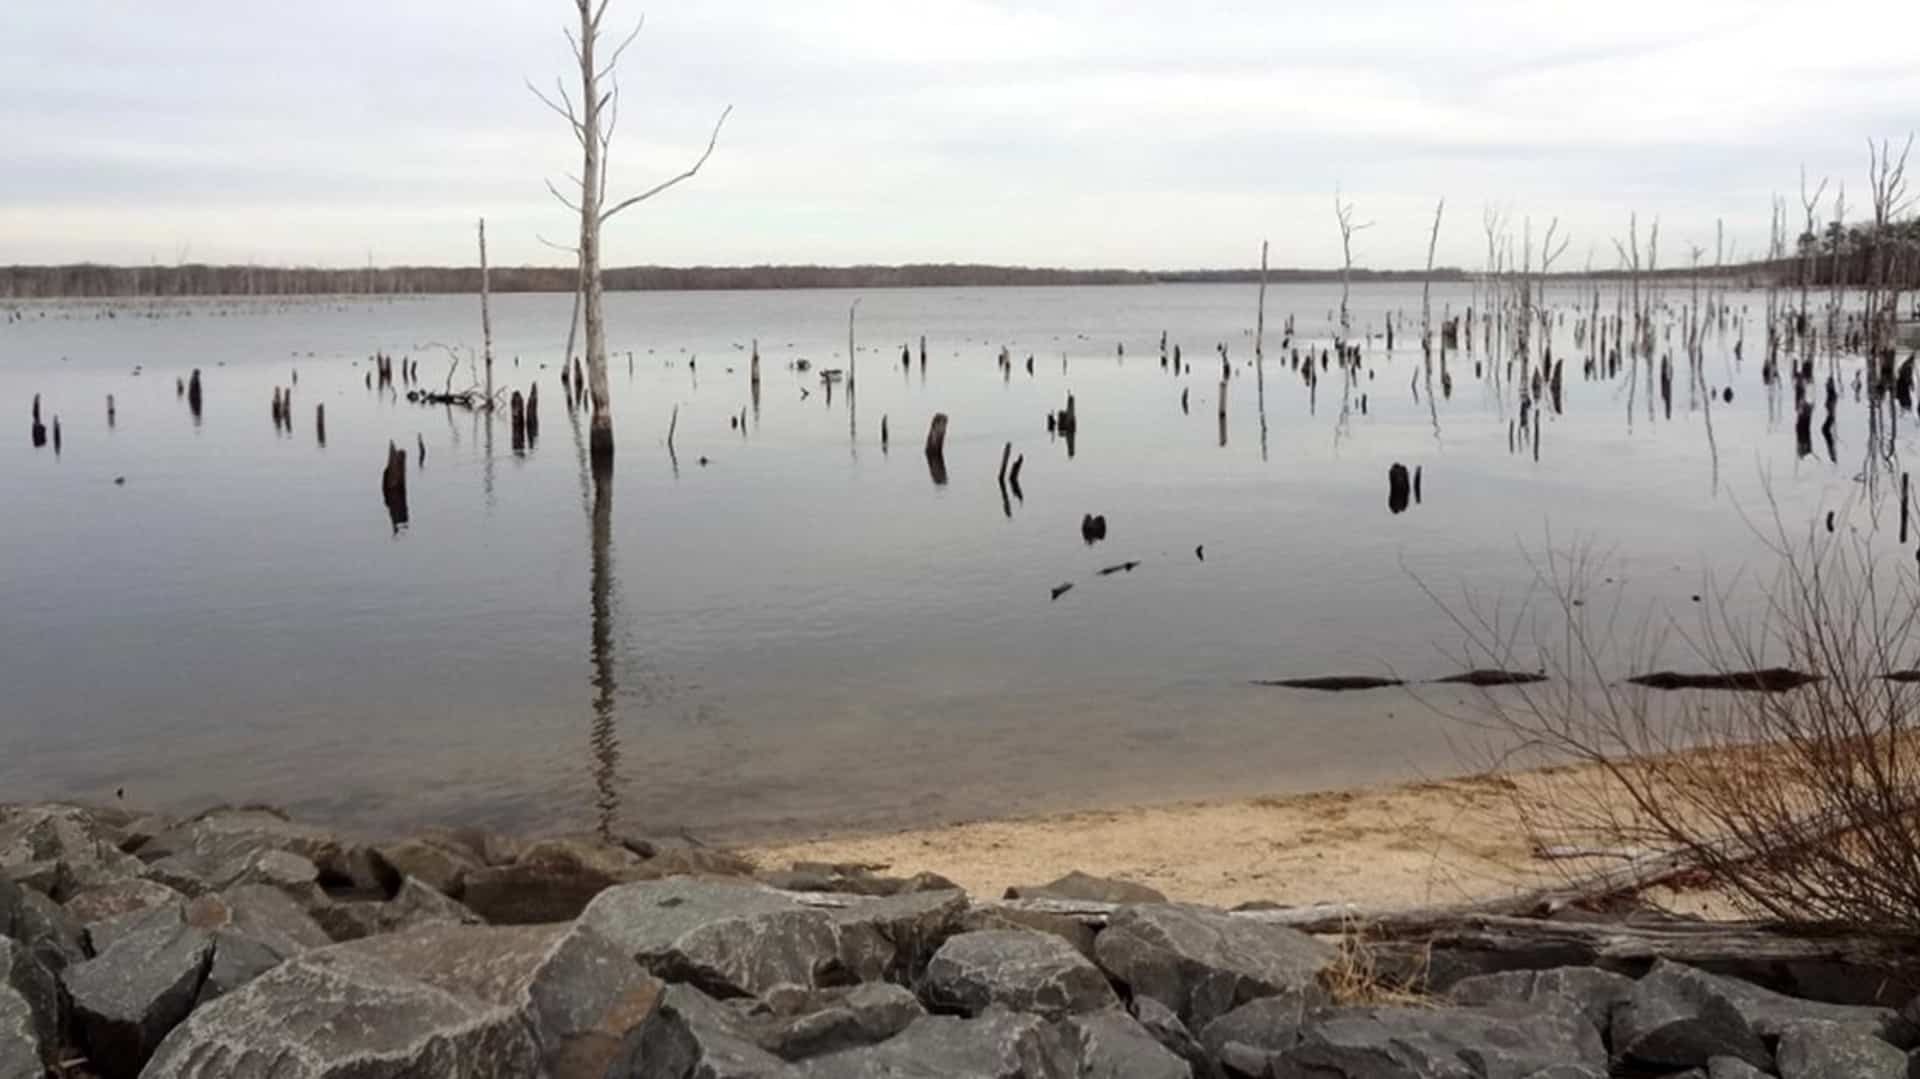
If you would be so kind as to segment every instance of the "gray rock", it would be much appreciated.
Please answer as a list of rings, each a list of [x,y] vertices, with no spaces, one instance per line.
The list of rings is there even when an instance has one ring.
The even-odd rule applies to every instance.
[[[1772,991],[1742,980],[1715,974],[1672,962],[1659,961],[1646,977],[1675,985],[1686,983],[1696,995],[1718,995],[1729,1002],[1763,1040],[1777,1040],[1788,1026],[1808,1020],[1836,1023],[1877,1037],[1890,1038],[1902,1031],[1904,1025],[1893,1008],[1834,1004],[1803,1000]]]
[[[45,966],[23,946],[7,938],[0,938],[0,1002],[8,1002],[10,1019],[0,1020],[0,1032],[11,1028],[21,1014],[36,1045],[51,1048],[57,1043],[62,1028],[63,1004],[57,975]],[[11,1002],[16,1002],[22,1012],[14,1015]],[[4,1046],[8,1034],[0,1033],[0,1048]]]
[[[1146,1030],[1125,1013],[1117,1010],[1072,1017],[1065,1021],[1071,1051],[1077,1059],[1078,1066],[1072,1074],[1087,1079],[1191,1079],[1194,1073],[1190,1065],[1179,1056],[1165,1048]]]
[[[1095,957],[1094,944],[1096,934],[1092,928],[1071,917],[1043,912],[1016,910],[1000,907],[971,907],[961,913],[956,926],[956,931],[975,931],[1001,929],[1032,930],[1054,934],[1066,940],[1090,960]]]
[[[4,983],[0,983],[0,1079],[41,1079],[46,1073],[42,1056],[45,1041],[34,1012],[25,999]]]
[[[67,805],[19,806],[0,816],[0,870],[18,882],[34,886],[57,900],[65,900],[73,891],[137,875],[141,862],[118,849],[118,834],[101,824],[91,813],[79,807]]]
[[[286,957],[253,938],[230,931],[214,932],[213,955],[195,998],[194,1007],[198,1008],[237,989],[274,968]]]
[[[479,925],[482,921],[479,915],[458,902],[411,878],[405,878],[392,900],[354,899],[327,902],[311,909],[312,916],[333,940],[342,942],[433,925]]]
[[[1726,994],[1724,984],[1685,967],[1662,962],[1636,983],[1631,993],[1613,1012],[1611,1042],[1615,1055],[1645,1067],[1687,1068],[1701,1066],[1714,1056],[1734,1057],[1763,1069],[1770,1068],[1774,1060],[1752,1025]]]
[[[629,1031],[654,1007],[661,987],[608,940],[584,926],[499,927],[436,925],[391,935],[372,937],[311,954],[308,959],[383,967],[450,995],[515,1011],[531,1029],[551,1074],[601,1075]]]
[[[1447,994],[1454,1003],[1465,1005],[1526,1004],[1557,998],[1575,1007],[1601,1032],[1610,1032],[1612,1011],[1630,996],[1634,982],[1624,976],[1590,967],[1573,966],[1537,971],[1516,971],[1470,977],[1455,984]]]
[[[140,874],[143,878],[164,885],[189,897],[196,897],[217,889],[212,879],[217,869],[192,855],[174,854],[145,864]]]
[[[377,848],[381,856],[402,876],[414,878],[451,898],[460,899],[464,888],[466,874],[486,867],[483,856],[463,845],[436,834],[428,834]]]
[[[1703,1079],[1768,1079],[1768,1073],[1761,1071],[1745,1061],[1730,1057],[1714,1057],[1708,1061],[1704,1072],[1699,1073]]]
[[[684,878],[619,885],[600,893],[580,916],[578,924],[600,932],[653,973],[669,981],[688,982],[717,997],[760,996],[782,986],[809,988],[877,979],[891,963],[892,951],[875,926],[845,912],[834,913],[803,907],[786,896],[756,884]]]
[[[754,863],[741,856],[727,851],[708,848],[684,847],[662,850],[645,862],[644,869],[648,879],[659,879],[679,875],[730,879],[751,877],[755,871]]]
[[[914,994],[902,987],[882,982],[872,982],[846,988],[806,991],[776,991],[768,1001],[768,1015],[753,1018],[752,1041],[783,1059],[794,1060],[878,1043],[900,1032],[925,1014]]]
[[[930,1008],[973,1016],[995,1006],[1014,1011],[1035,1013],[1052,1018],[1118,1007],[1119,1002],[1102,971],[1061,938],[1045,933],[1003,930],[959,934],[947,940],[931,960],[919,988]]]
[[[1578,1011],[1561,1004],[1549,1002],[1519,1007],[1429,1009],[1405,1007],[1345,1008],[1317,1012],[1301,1032],[1299,1044],[1274,1057],[1272,1075],[1279,1079],[1526,1079],[1539,1075],[1572,1075],[1603,1079],[1607,1074],[1607,1053],[1598,1034]]]
[[[816,1057],[798,1066],[798,1074],[813,1079],[1050,1079],[1071,1073],[1071,1052],[1060,1035],[1036,1017],[993,1012],[973,1020],[934,1015],[917,1020],[897,1036],[879,1045]]]
[[[191,1011],[213,956],[213,936],[207,932],[181,923],[158,920],[115,941],[107,951],[66,971],[63,979],[71,1002],[78,1039],[92,1066],[109,1079],[136,1076],[160,1042]],[[162,907],[146,914],[170,913]]]
[[[269,850],[295,854],[316,866],[320,883],[330,891],[344,891],[366,896],[390,896],[399,883],[398,877],[372,849],[350,844],[324,829],[292,822],[280,811],[264,807],[220,807],[153,837],[139,848],[139,860],[152,864],[173,856],[182,856],[185,865],[202,867],[217,886],[235,882],[231,875],[234,867],[245,865],[249,857]]]
[[[44,894],[17,885],[0,874],[0,936],[14,941],[55,975],[87,957],[82,927],[60,907]]]
[[[1776,1052],[1777,1070],[1782,1079],[1907,1079],[1907,1056],[1902,1051],[1855,1026],[1815,1020],[1789,1024],[1781,1030]]]
[[[858,864],[797,862],[786,870],[764,870],[753,873],[755,879],[769,886],[789,891],[818,892],[884,897],[926,891],[942,891],[957,890],[957,884],[937,874],[924,872],[908,878],[879,876],[868,866]]]
[[[277,1079],[413,1079],[430,1076],[459,1076],[474,1079],[518,1079],[540,1073],[540,1049],[531,1026],[517,1009],[447,990],[399,971],[355,945],[325,949],[288,961],[195,1012],[162,1042],[141,1079],[251,1079],[268,1074]]]
[[[1170,1007],[1190,1029],[1201,1027],[1247,1001],[1314,984],[1335,957],[1333,948],[1297,931],[1237,917],[1206,908],[1175,904],[1154,904],[1118,908],[1096,940],[1096,956],[1102,969],[1140,996],[1148,996]]]
[[[1277,1056],[1298,1044],[1310,1010],[1325,1005],[1325,994],[1315,985],[1247,1002],[1208,1024],[1200,1033],[1199,1040],[1207,1053],[1220,1062],[1228,1075],[1264,1077]]]
[[[179,892],[160,883],[135,877],[127,877],[79,890],[62,905],[66,912],[83,925],[182,901],[185,897]]]
[[[742,1016],[689,985],[669,985],[661,996],[658,1004],[626,1038],[607,1075],[635,1079],[789,1079],[797,1073],[786,1061],[756,1044]]]
[[[1174,1013],[1163,1004],[1148,997],[1137,997],[1130,1003],[1130,1010],[1137,1022],[1162,1046],[1188,1063],[1196,1076],[1209,1076],[1215,1074],[1215,1066],[1211,1057]]]
[[[842,956],[843,962],[853,962],[868,978],[876,961],[886,977],[905,984],[916,984],[930,959],[943,942],[960,929],[961,922],[969,908],[965,893],[955,889],[917,891],[860,902],[832,913],[848,947],[863,942],[871,946],[877,937],[880,952],[863,960],[853,956]]]
[[[1126,880],[1093,876],[1077,870],[1044,885],[1009,887],[1006,891],[1006,899],[1050,899],[1124,904],[1165,903],[1168,897],[1154,888]]]
[[[95,923],[83,930],[88,952],[95,956],[105,955],[124,938],[145,932],[159,926],[179,928],[184,925],[184,905],[176,904],[137,911]]]
[[[220,866],[213,871],[211,881],[216,888],[224,889],[248,885],[262,885],[280,890],[307,908],[312,909],[324,904],[328,897],[320,883],[320,872],[316,864],[302,855],[287,850],[263,849],[250,852]]]
[[[282,890],[263,885],[241,885],[227,890],[216,897],[208,897],[189,903],[186,912],[187,922],[209,929],[231,929],[259,942],[285,958],[330,945],[333,940],[310,914]]]

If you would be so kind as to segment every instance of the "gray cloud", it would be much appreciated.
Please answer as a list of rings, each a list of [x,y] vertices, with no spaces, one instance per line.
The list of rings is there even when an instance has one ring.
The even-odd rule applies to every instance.
[[[1476,265],[1480,205],[1495,202],[1541,224],[1554,215],[1602,265],[1629,213],[1660,217],[1674,252],[1709,239],[1719,218],[1748,253],[1763,246],[1770,193],[1792,189],[1800,166],[1860,185],[1867,135],[1901,135],[1914,125],[1920,70],[1906,54],[1920,30],[1913,4],[1681,4],[1399,3],[1327,5],[831,0],[807,4],[713,0],[655,6],[623,70],[624,112],[613,186],[630,190],[682,166],[726,103],[737,109],[709,171],[608,234],[610,260],[677,263],[948,260],[1139,266],[1246,264],[1266,236],[1283,264],[1330,265],[1339,255],[1329,207],[1336,183],[1380,226],[1364,234],[1363,259],[1374,265],[1416,265],[1434,199],[1449,198],[1442,260]],[[14,5],[0,21],[0,89],[9,151],[0,190],[0,261],[197,259],[332,263],[468,261],[472,218],[486,214],[498,261],[553,261],[534,237],[568,233],[566,216],[541,187],[576,164],[568,136],[521,85],[566,72],[561,0],[339,0],[325,5],[244,4],[234,0],[70,0]],[[616,17],[638,18],[639,4],[615,0]]]

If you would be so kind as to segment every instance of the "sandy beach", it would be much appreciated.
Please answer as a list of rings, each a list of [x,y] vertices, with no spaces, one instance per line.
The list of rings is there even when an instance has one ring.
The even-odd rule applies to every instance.
[[[1179,900],[1225,906],[1261,900],[1293,905],[1328,902],[1392,906],[1464,902],[1557,881],[1593,865],[1539,857],[1537,846],[1557,839],[1536,834],[1537,806],[1569,787],[1592,788],[1594,773],[1573,767],[1240,800],[1190,803],[958,823],[946,826],[763,845],[744,852],[765,868],[806,861],[864,863],[891,873],[939,872],[979,896],[1001,895],[1008,886],[1035,885],[1072,870],[1139,881]],[[1707,897],[1654,893],[1647,897],[1678,908],[1706,913]]]

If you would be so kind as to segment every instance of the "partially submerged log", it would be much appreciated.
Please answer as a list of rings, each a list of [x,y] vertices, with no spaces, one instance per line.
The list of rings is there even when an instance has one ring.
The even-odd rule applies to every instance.
[[[1536,672],[1513,671],[1501,669],[1475,669],[1458,674],[1432,680],[1435,684],[1460,684],[1483,687],[1529,684],[1547,681],[1546,675]]]
[[[196,368],[192,370],[188,381],[186,394],[190,412],[196,419],[202,415],[202,391],[200,370]]]
[[[408,523],[408,514],[406,484],[406,453],[390,441],[385,465],[382,476],[382,488],[383,500],[388,510],[391,524],[396,534]]]
[[[1349,691],[1392,687],[1404,685],[1404,680],[1388,677],[1349,675],[1337,675],[1287,679],[1255,679],[1252,684],[1262,686],[1304,689],[1332,692]]]
[[[1403,464],[1396,462],[1389,467],[1389,496],[1388,505],[1391,513],[1396,515],[1405,511],[1410,504],[1411,486],[1410,474]]]
[[[1784,692],[1821,680],[1820,676],[1791,669],[1777,667],[1747,671],[1692,673],[1661,671],[1629,677],[1627,681],[1632,684],[1660,690],[1688,689],[1775,692]]]

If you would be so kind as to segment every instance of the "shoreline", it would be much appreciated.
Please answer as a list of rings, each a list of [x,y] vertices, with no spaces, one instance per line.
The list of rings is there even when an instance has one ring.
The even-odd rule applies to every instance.
[[[1481,899],[1557,880],[1568,872],[1566,864],[1535,857],[1520,815],[1522,802],[1541,793],[1540,786],[1574,770],[1547,768],[1509,775],[1488,773],[1227,800],[1203,800],[981,819],[884,831],[820,835],[744,845],[737,850],[765,870],[800,862],[863,864],[890,875],[939,872],[973,894],[987,896],[1052,879],[1070,870],[1137,881],[1182,901],[1228,906],[1250,902],[1418,905]]]

